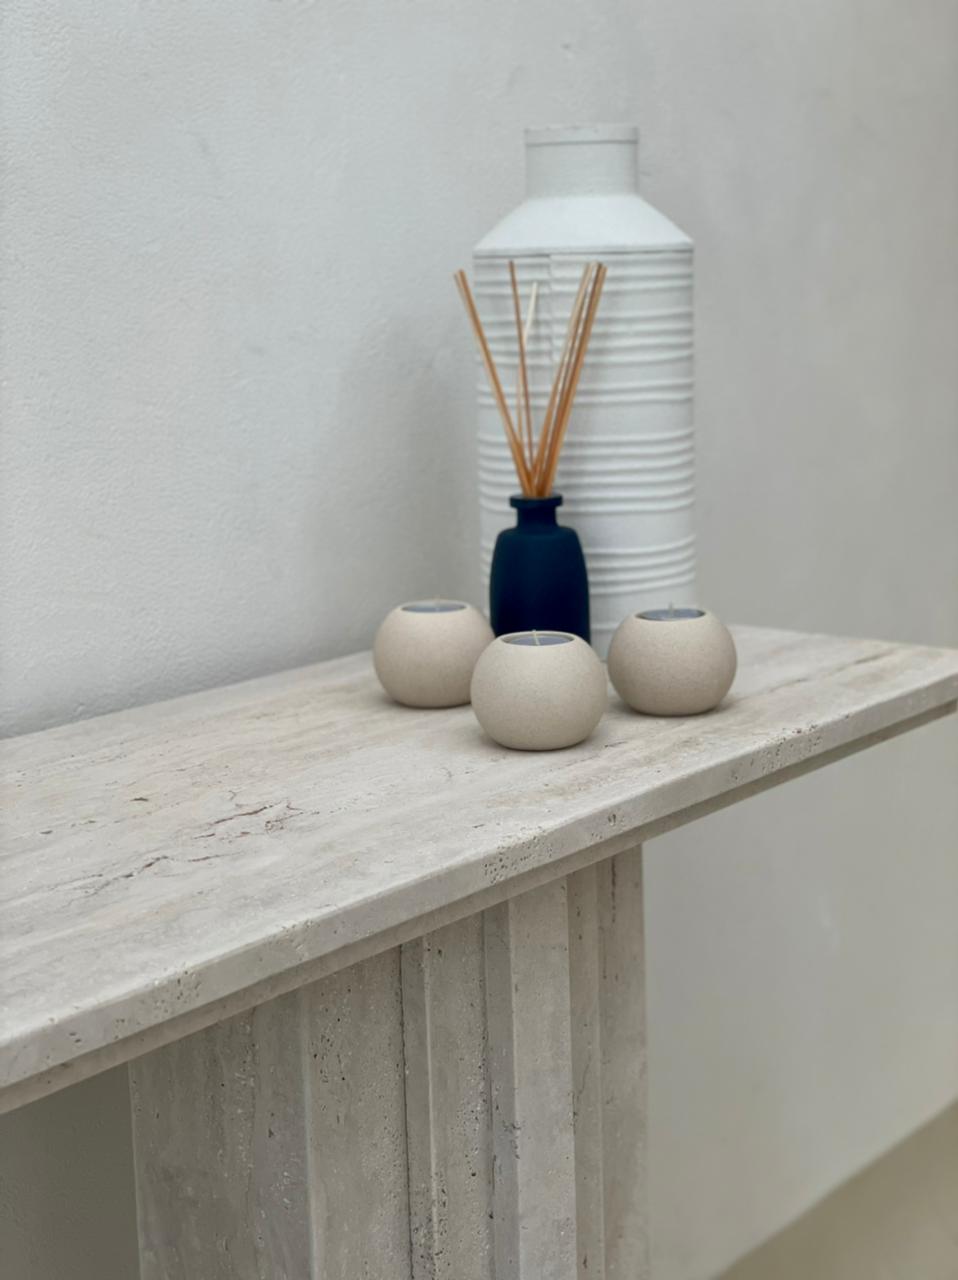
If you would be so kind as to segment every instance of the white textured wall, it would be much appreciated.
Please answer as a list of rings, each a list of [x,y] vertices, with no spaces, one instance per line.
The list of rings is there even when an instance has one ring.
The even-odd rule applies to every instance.
[[[643,117],[663,151],[647,185],[696,239],[701,580],[715,607],[733,619],[956,646],[958,633],[958,7],[952,0],[816,0],[712,4],[662,4],[642,59]],[[660,1280],[700,1280],[804,1208],[948,1103],[958,1091],[958,735],[953,720],[924,730],[652,844],[649,861],[650,992],[654,1225]]]
[[[422,591],[475,591],[471,356],[449,276],[477,237],[520,194],[520,125],[561,120],[638,119],[644,191],[697,239],[702,581],[711,604],[737,620],[958,644],[958,374],[958,9],[952,0],[627,0],[377,4],[364,0],[168,0],[163,4],[9,0],[3,7],[0,100],[5,191],[0,213],[2,726],[16,732],[341,651],[367,643],[376,617],[396,598]],[[941,724],[649,846],[655,1280],[707,1278],[951,1099],[958,1080],[958,810],[955,727]],[[120,1075],[107,1075],[0,1125],[0,1230],[9,1280],[133,1280],[128,1149]]]

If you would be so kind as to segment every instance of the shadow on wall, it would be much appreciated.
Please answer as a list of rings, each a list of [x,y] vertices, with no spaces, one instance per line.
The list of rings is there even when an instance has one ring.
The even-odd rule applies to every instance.
[[[789,1227],[727,1271],[720,1280],[919,1280],[953,1280],[958,1274],[958,1234],[955,1229],[955,1207],[958,1203],[958,1109],[956,1104],[839,1189]]]

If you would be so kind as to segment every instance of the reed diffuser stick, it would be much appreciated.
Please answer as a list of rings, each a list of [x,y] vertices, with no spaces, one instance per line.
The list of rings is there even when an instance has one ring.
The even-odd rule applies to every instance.
[[[529,305],[526,318],[524,330],[524,340],[528,351],[530,336],[534,320],[538,294],[538,282],[534,282],[531,289]]]
[[[523,341],[525,346],[527,367],[526,371],[527,385],[528,387],[528,355],[530,336],[534,320],[538,294],[538,282],[534,282],[531,289],[528,307],[523,329]],[[531,420],[531,409],[529,415],[530,433],[528,462],[531,473],[534,469],[533,463],[534,445],[534,428]]]
[[[472,325],[495,400],[506,431],[507,438],[523,492],[532,494],[532,482],[512,422],[496,368],[464,271],[458,271],[455,279]]]
[[[520,431],[526,450],[527,465],[531,468],[533,461],[533,433],[524,336],[521,314],[521,308],[516,271],[514,261],[509,261],[509,270],[517,338],[519,363],[518,380],[518,414]],[[524,417],[524,437],[523,434],[523,415]]]
[[[584,267],[570,316],[564,344],[554,376],[545,412],[537,436],[533,426],[527,352],[538,290],[533,284],[525,326],[522,321],[521,306],[515,263],[510,261],[509,272],[518,354],[516,417],[514,424],[490,348],[464,271],[458,271],[454,277],[474,334],[503,426],[523,494],[528,497],[546,497],[551,493],[565,436],[591,336],[607,270],[602,264],[591,262]]]
[[[536,491],[539,496],[546,496],[548,491],[542,488],[546,472],[546,460],[553,434],[557,411],[566,382],[576,336],[579,332],[587,290],[593,271],[593,264],[587,264],[583,269],[578,290],[573,305],[563,347],[543,421],[533,473],[536,484]]]
[[[605,265],[599,265],[593,276],[581,337],[578,343],[575,361],[564,395],[564,401],[561,408],[561,417],[557,412],[557,425],[550,446],[550,458],[544,481],[544,491],[547,495],[552,488],[566,431],[593,327],[607,271]]]
[[[553,486],[564,439],[591,329],[591,322],[598,299],[600,274],[596,271],[591,273],[581,313],[573,351],[570,355],[552,425],[545,461],[539,479],[545,493],[550,492]]]

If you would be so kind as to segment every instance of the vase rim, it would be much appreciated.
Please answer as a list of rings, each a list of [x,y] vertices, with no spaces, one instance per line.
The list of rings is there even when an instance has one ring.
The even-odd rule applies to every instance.
[[[518,510],[528,510],[556,508],[564,503],[562,494],[555,493],[542,497],[531,497],[520,493],[512,495],[509,500],[511,506]]]
[[[525,128],[524,135],[526,146],[539,146],[620,142],[633,143],[637,142],[639,134],[637,125],[624,123],[598,123],[571,125],[564,124]]]

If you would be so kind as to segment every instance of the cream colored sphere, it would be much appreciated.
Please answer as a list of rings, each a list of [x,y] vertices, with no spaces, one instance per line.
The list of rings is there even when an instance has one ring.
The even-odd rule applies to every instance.
[[[437,708],[461,705],[469,701],[471,680],[477,659],[494,638],[489,622],[476,608],[462,601],[433,600],[409,602],[398,606],[385,617],[376,634],[373,650],[374,668],[383,688],[395,701],[411,707]]]
[[[713,613],[697,610],[675,610],[654,610],[628,616],[619,626],[612,639],[608,655],[608,670],[613,686],[624,701],[636,711],[655,716],[682,716],[702,713],[717,707],[731,687],[737,669],[737,656],[733,640],[728,630]]]
[[[564,748],[580,743],[594,731],[608,704],[606,671],[592,648],[578,636],[560,632],[525,632],[499,637],[482,654],[473,673],[471,696],[473,709],[484,732],[500,745],[519,750],[540,751]]]

